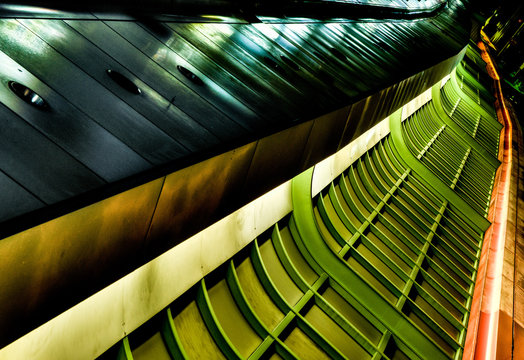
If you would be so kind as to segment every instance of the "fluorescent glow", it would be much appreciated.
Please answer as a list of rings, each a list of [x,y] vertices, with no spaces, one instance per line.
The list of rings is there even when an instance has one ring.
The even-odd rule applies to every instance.
[[[291,193],[291,181],[288,181],[195,235],[141,267],[0,350],[0,359],[43,359],[72,359],[79,360],[96,358],[117,342],[163,309],[202,278],[229,259],[263,232],[281,219],[292,210]]]
[[[22,13],[26,13],[32,15],[56,15],[62,12],[55,10],[46,8],[30,6],[18,5],[12,5],[6,4],[4,5],[0,5],[0,11],[13,12]]]
[[[480,313],[470,319],[468,326],[466,345],[464,349],[464,359],[468,360],[475,359],[482,360],[495,359],[497,351],[498,330],[504,260],[505,245],[509,206],[509,193],[511,180],[512,162],[512,126],[511,119],[505,105],[500,83],[500,79],[493,62],[483,43],[479,42],[478,46],[481,50],[482,59],[487,63],[488,72],[495,79],[498,108],[504,122],[504,137],[502,166],[500,178],[493,194],[496,198],[491,205],[495,211],[489,211],[493,215],[491,228],[486,232],[485,242],[489,241],[489,246],[483,247],[482,257],[487,257],[487,266],[484,277],[483,287],[480,291],[480,296],[475,296],[471,308],[479,308]],[[483,322],[487,322],[486,326],[479,326]]]
[[[222,16],[210,15],[201,15],[200,17],[214,21],[219,22],[230,22],[228,23],[235,22],[239,22],[239,19],[231,17]]]

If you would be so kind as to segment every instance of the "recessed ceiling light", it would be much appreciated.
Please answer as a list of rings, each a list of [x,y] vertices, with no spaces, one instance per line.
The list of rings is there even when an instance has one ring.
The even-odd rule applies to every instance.
[[[137,85],[136,85],[128,78],[122,74],[116,71],[109,69],[106,72],[112,80],[124,89],[136,95],[140,95],[141,93],[140,87],[139,89]]]
[[[38,108],[43,109],[47,108],[49,106],[47,102],[39,95],[35,92],[26,86],[14,81],[9,81],[8,85],[9,85],[10,90],[14,92],[17,96],[29,104]]]
[[[203,81],[196,75],[186,68],[179,65],[177,65],[177,69],[187,78],[194,83],[200,86],[204,85]]]

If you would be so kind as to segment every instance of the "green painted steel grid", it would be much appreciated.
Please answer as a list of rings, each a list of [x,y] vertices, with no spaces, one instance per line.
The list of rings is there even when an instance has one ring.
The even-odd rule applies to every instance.
[[[312,168],[293,180],[293,212],[256,239],[228,262],[204,278],[190,290],[116,346],[116,357],[120,359],[181,359],[185,358],[272,359],[322,358],[331,359],[428,359],[461,358],[482,242],[484,226],[475,223],[476,216],[442,185],[462,197],[478,214],[482,204],[475,199],[489,199],[496,161],[480,151],[474,140],[461,138],[457,128],[441,119],[442,114],[432,101],[414,114],[398,127],[392,126],[392,136],[404,135],[406,149],[398,145],[403,144],[389,135],[367,152],[313,199],[310,195]],[[412,160],[406,161],[406,150],[414,155],[414,160],[439,174],[444,183],[433,182],[422,167],[411,168]]]
[[[480,214],[487,215],[495,173],[498,162],[496,158],[499,146],[501,125],[493,115],[494,111],[492,106],[487,109],[476,103],[464,92],[457,89],[456,76],[456,71],[453,71],[450,79],[441,87],[435,85],[433,91],[433,100],[428,103],[408,118],[402,125],[406,146],[415,156]]]
[[[413,154],[447,185],[452,189],[456,189],[458,194],[481,214],[487,214],[495,172],[495,169],[489,169],[479,157],[475,155],[471,147],[467,147],[454,131],[438,120],[438,116],[433,108],[433,103],[429,102],[403,122],[402,128],[408,148]]]
[[[370,223],[370,230],[361,227],[358,231],[363,240],[354,239],[356,246],[352,245],[352,250],[358,252],[357,248],[368,243],[370,239],[376,241],[380,240],[390,241],[396,237],[390,230],[387,231],[388,236],[381,234],[379,228],[385,229],[395,229],[394,231],[401,234],[399,228],[404,230],[411,229],[411,241],[406,237],[400,237],[396,240],[403,238],[410,243],[405,243],[400,247],[398,245],[390,246],[385,250],[383,247],[379,250],[376,249],[377,244],[375,243],[372,257],[375,262],[372,266],[384,269],[389,273],[384,276],[375,276],[375,279],[379,279],[384,282],[378,286],[391,301],[395,298],[391,296],[391,293],[402,291],[402,287],[405,283],[405,277],[412,272],[405,267],[406,264],[413,264],[413,258],[417,251],[416,243],[420,246],[431,233],[430,225],[427,219],[426,220],[414,214],[428,214],[421,207],[415,208],[406,206],[401,208],[394,203],[400,199],[399,205],[403,203],[403,198],[392,197],[385,204],[385,214],[389,215],[391,220],[395,222],[396,226],[390,223],[383,227],[383,222],[388,222],[387,217],[382,217],[382,212],[377,215],[378,220],[375,224],[373,220],[367,222]],[[449,243],[442,239],[440,235],[433,234],[432,237],[438,238],[437,243],[437,247],[430,246],[430,260],[428,260],[429,266],[439,263],[439,271],[443,268],[452,274],[451,277],[469,281],[469,289],[472,283],[471,276],[474,276],[474,271],[472,267],[462,266],[462,272],[450,265],[450,261],[456,264],[462,262],[463,258],[454,254],[450,247]],[[326,207],[325,202],[321,197],[318,207],[322,209]],[[376,259],[381,257],[384,262],[385,267],[378,264]],[[448,231],[444,225],[443,229],[438,228],[439,234]],[[449,282],[449,273],[438,278],[442,280],[447,277]],[[464,275],[464,270],[471,271],[469,275]],[[445,303],[448,305],[457,300],[453,300]],[[445,206],[436,213],[441,214]],[[434,316],[439,317],[441,313],[434,313]],[[392,215],[394,214],[401,217],[396,219]],[[446,294],[446,289],[439,289]],[[436,307],[443,312],[443,307]],[[396,273],[390,273],[392,268]],[[330,192],[336,194],[331,188]],[[405,247],[410,244],[411,248]],[[382,254],[376,252],[381,250]],[[340,186],[344,186],[343,181]],[[427,294],[423,290],[422,293]],[[399,253],[404,255],[400,256]]]
[[[469,104],[462,100],[463,98],[455,90],[451,81],[448,81],[441,90],[442,105],[451,118],[474,138],[487,150],[496,157],[499,145],[499,139],[498,135],[501,128],[495,117],[488,117],[476,110]]]
[[[276,224],[272,231],[251,244],[249,254],[244,252],[228,263],[227,270],[221,268],[222,276],[209,285],[205,278],[193,291],[193,299],[183,304],[177,314],[173,310],[178,304],[171,305],[162,315],[162,338],[167,350],[172,358],[206,358],[205,354],[219,352],[214,358],[275,358],[294,359],[298,358],[353,359],[389,359],[388,353],[396,353],[411,358],[418,358],[408,347],[393,336],[378,319],[369,313],[337,284],[324,273],[318,275],[302,256],[296,245],[292,217],[283,220],[282,229]],[[192,324],[200,321],[200,329],[207,329],[207,335],[199,338],[207,341],[204,345],[190,346],[183,332],[195,333],[188,323],[179,319],[189,311],[193,311]],[[153,336],[135,348],[126,341],[123,345],[130,347],[126,359],[132,359]],[[242,312],[243,321],[235,316],[234,329],[223,319],[226,309],[229,316],[235,312]],[[226,293],[230,301],[221,301],[216,293]],[[255,286],[263,288],[263,292],[252,293]],[[222,304],[233,303],[237,310]],[[264,295],[263,305],[259,299]]]
[[[474,98],[480,98],[481,104],[485,110],[491,110],[491,104],[493,104],[495,100],[494,96],[490,92],[489,87],[484,86],[475,75],[469,72],[459,63],[456,68],[456,72],[457,82],[460,86],[460,89],[467,93],[469,97]]]
[[[343,358],[369,359],[434,358],[435,353],[420,354],[396,335],[396,330],[382,320],[349,292],[366,285],[389,304],[386,312],[402,318],[413,331],[425,337],[438,351],[438,357],[458,357],[461,353],[480,246],[481,235],[460,220],[443,199],[421,184],[417,176],[398,162],[392,150],[390,140],[386,138],[367,153],[318,195],[312,206],[313,222],[326,247],[358,278],[361,284],[352,283],[352,289],[330,277],[320,264],[310,258],[295,221],[295,212],[252,243],[249,250],[241,252],[225,266],[205,278],[181,300],[177,300],[159,316],[154,334],[144,341],[125,340],[122,345],[126,359],[136,358],[154,343],[156,349],[172,358],[202,358],[214,352],[225,358],[285,358]],[[233,326],[228,318],[234,318]]]
[[[487,104],[494,104],[495,98],[492,92],[492,86],[493,80],[486,74],[482,73],[483,76],[479,75],[482,74],[470,68],[461,61],[456,68],[456,75],[461,85],[463,83],[473,90],[478,90],[480,95]]]

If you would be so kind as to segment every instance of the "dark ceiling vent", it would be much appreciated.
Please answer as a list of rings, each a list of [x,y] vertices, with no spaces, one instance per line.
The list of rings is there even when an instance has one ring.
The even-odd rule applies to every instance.
[[[192,82],[200,86],[204,85],[203,81],[196,75],[186,68],[179,65],[177,65],[177,69],[187,78]]]
[[[132,81],[122,74],[116,71],[109,69],[105,71],[113,81],[121,87],[126,90],[136,95],[140,95],[141,91],[139,87],[132,82]]]
[[[44,109],[49,107],[48,103],[39,95],[35,92],[29,88],[19,83],[11,80],[8,84],[11,91],[12,91],[20,98],[29,104],[40,109]]]

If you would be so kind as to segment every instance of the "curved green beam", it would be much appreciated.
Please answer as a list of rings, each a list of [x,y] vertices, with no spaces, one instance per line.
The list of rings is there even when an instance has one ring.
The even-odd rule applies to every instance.
[[[313,210],[311,190],[313,167],[292,179],[292,189],[293,217],[298,231],[307,252],[315,255],[315,260],[320,267],[363,306],[372,313],[396,336],[422,358],[430,360],[448,359],[448,356],[419,330],[401,313],[390,303],[377,293],[365,282],[327,246],[317,228]]]
[[[463,75],[465,79],[467,79],[475,88],[479,89],[479,91],[492,97],[493,97],[493,94],[489,92],[489,91],[486,86],[479,81],[480,80],[476,78],[466,69],[464,67],[461,63],[459,63],[456,68],[457,72],[457,75]]]
[[[461,98],[480,113],[480,115],[489,120],[492,120],[494,117],[494,113],[489,113],[475,101],[465,94],[460,88],[460,86],[457,81],[456,72],[456,67],[452,72],[449,80],[457,93],[460,94],[464,94]],[[500,128],[502,128],[502,124],[495,120],[493,123]]]
[[[482,232],[486,231],[490,224],[490,222],[477,212],[457,194],[441,180],[419,160],[411,153],[406,144],[402,134],[401,121],[402,109],[400,109],[390,116],[390,123],[391,135],[393,142],[392,148],[399,161],[403,162],[405,166],[412,169],[416,174],[420,175],[420,181],[429,188],[434,190],[447,200],[452,208],[464,215],[464,220],[475,229]]]
[[[500,161],[492,155],[469,134],[452,119],[446,112],[443,107],[442,102],[440,90],[440,83],[438,83],[432,87],[432,99],[434,104],[434,108],[442,121],[465,141],[469,147],[471,147],[477,154],[481,155],[483,159],[496,169],[500,165]],[[477,108],[478,104],[474,107]]]

